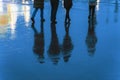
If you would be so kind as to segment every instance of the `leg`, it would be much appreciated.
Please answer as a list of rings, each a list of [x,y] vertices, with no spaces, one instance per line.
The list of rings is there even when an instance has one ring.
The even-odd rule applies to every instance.
[[[57,23],[56,20],[56,16],[59,3],[58,1],[53,1],[51,0],[51,22],[53,23]]]
[[[35,23],[34,18],[38,10],[38,8],[35,8],[35,9],[32,15],[31,19],[34,24],[34,21]]]
[[[42,7],[40,10],[41,10],[41,16],[40,14],[41,18],[41,21],[44,22],[45,20],[43,16],[44,12]]]
[[[35,8],[33,14],[32,13],[32,18],[34,18],[35,17],[38,10],[38,8]]]
[[[91,15],[91,9],[92,9],[90,5],[89,6],[89,14],[88,18],[90,19]]]
[[[92,17],[94,17],[95,11],[95,6],[93,6],[92,9]]]
[[[70,9],[66,9],[66,11],[65,22],[66,23],[70,22],[70,20],[69,13]]]
[[[67,22],[67,8],[66,10],[65,21],[66,24]]]
[[[70,22],[70,15],[69,17],[70,8],[69,10],[68,8],[67,13],[68,22]]]

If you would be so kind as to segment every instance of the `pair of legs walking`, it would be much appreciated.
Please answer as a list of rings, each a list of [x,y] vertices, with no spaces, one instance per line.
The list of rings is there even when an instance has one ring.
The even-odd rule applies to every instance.
[[[40,12],[41,10],[40,18],[41,16],[41,21],[43,21],[44,23],[45,20],[43,16],[43,8],[41,8],[42,9],[39,8],[35,8],[33,13],[31,19],[34,24],[34,21],[35,23],[34,18],[36,15],[36,14],[38,11],[40,9]]]

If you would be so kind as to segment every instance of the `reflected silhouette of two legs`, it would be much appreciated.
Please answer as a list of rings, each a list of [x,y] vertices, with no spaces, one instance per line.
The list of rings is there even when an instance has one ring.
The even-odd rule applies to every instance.
[[[31,26],[34,32],[34,42],[33,51],[38,57],[38,59],[41,64],[44,63],[44,33],[43,22],[41,22],[40,30],[41,28],[40,32],[38,32],[33,22]]]

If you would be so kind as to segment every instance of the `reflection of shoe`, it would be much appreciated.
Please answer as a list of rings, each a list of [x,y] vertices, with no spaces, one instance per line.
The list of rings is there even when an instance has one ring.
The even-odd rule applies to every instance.
[[[44,17],[42,20],[41,18],[41,22],[44,22],[45,21]]]
[[[32,23],[35,23],[34,18],[31,18]]]

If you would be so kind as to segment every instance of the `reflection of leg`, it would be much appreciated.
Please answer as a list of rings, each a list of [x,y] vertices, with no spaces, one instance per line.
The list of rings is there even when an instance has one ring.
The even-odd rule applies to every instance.
[[[33,23],[31,26],[34,32],[34,34],[38,34],[38,32],[35,27]]]
[[[93,6],[92,9],[92,17],[94,17],[95,11],[95,6]]]
[[[92,7],[90,5],[89,7],[89,15],[91,15],[91,11]]]
[[[32,15],[31,19],[34,24],[34,21],[35,23],[34,18],[38,10],[38,8],[35,8],[35,9]]]
[[[89,4],[89,14],[88,18],[90,18],[91,14],[91,6]]]
[[[70,22],[70,16],[69,15],[70,9],[67,10],[68,22]]]
[[[66,9],[65,21],[66,24],[67,22],[67,11]]]
[[[41,18],[41,21],[44,22],[45,20],[43,16],[44,12],[42,7],[41,9],[41,16],[40,14]]]
[[[51,20],[52,22],[56,22],[56,17],[57,11],[57,7],[53,7],[53,8],[51,12]]]

